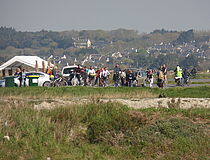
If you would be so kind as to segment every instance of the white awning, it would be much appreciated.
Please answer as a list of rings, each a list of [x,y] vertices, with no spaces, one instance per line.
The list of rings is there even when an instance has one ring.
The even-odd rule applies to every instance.
[[[42,66],[43,60],[46,68],[48,66],[48,62],[41,58],[37,56],[16,56],[14,57],[0,66],[0,70],[7,69],[16,68],[23,65],[29,66],[33,68],[35,68],[36,62],[36,60],[38,64],[38,68],[40,68],[41,70]],[[49,65],[53,66],[55,65],[51,64]]]

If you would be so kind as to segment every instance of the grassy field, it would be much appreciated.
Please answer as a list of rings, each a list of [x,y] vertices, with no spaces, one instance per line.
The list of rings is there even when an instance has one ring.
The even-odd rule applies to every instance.
[[[112,87],[102,88],[78,87],[49,88],[37,87],[26,88],[0,88],[0,95],[1,99],[0,104],[0,159],[5,160],[32,160],[52,158],[57,160],[70,159],[68,160],[83,159],[109,160],[127,159],[131,160],[142,159],[146,160],[151,159],[163,159],[172,160],[176,159],[191,160],[198,159],[202,160],[209,159],[210,141],[210,109],[204,108],[181,109],[177,107],[171,108],[152,108],[135,110],[119,103],[109,102],[105,103],[96,98],[133,98],[156,97],[163,94],[167,97],[197,97],[210,98],[210,87],[180,88],[161,89],[139,88],[116,88]],[[52,109],[42,109],[38,110],[34,108],[34,103],[28,101],[22,102],[17,99],[51,99],[55,98],[64,99],[76,98],[90,98],[94,100],[87,104],[75,104],[63,106],[58,106]],[[5,100],[9,98],[9,102]]]
[[[144,98],[159,97],[160,94],[164,94],[167,97],[174,97],[205,98],[210,98],[210,87],[208,86],[204,86],[200,87],[195,87],[187,88],[183,87],[169,88],[164,89],[154,88],[153,89],[145,87],[132,87],[134,88],[128,87],[108,87],[104,88],[96,87],[95,88],[89,87],[57,87],[53,88],[41,87],[31,87],[21,88],[15,87],[9,88],[0,88],[0,97],[3,98],[13,97],[16,98],[30,98],[34,99],[45,98],[59,98],[63,99],[80,98],[95,98],[93,99],[102,98]]]
[[[179,87],[163,89],[156,88],[152,89],[152,93],[158,94],[158,95],[162,94],[166,96],[167,97],[173,98],[177,97],[188,98],[210,98],[210,86],[204,86],[200,87]]]
[[[210,80],[207,82],[190,82],[190,84],[201,84],[206,85],[210,84]],[[176,84],[176,82],[174,81],[168,81],[167,84]]]
[[[150,108],[148,109],[134,110],[118,103],[94,103],[81,105],[61,107],[49,110],[35,110],[30,103],[14,107],[3,107],[6,105],[1,102],[0,109],[0,149],[0,159],[4,160],[33,159],[47,159],[47,157],[58,160],[69,159],[109,159],[113,160],[122,159],[146,159],[197,159],[204,160],[209,158],[210,143],[209,126],[209,109],[197,109],[183,110],[174,108],[172,109],[158,109]],[[3,138],[5,136],[9,136],[10,140]]]
[[[204,72],[199,72],[199,74],[198,72],[194,78],[195,79],[210,79],[210,73]],[[169,72],[168,74],[168,78],[173,79],[174,79],[174,72]]]
[[[210,73],[198,73],[195,78],[196,79],[210,79]]]
[[[22,98],[26,97],[31,98],[65,98],[63,99],[69,98],[67,99],[74,98],[79,98],[77,97],[84,98],[95,98],[93,99],[100,98],[138,98],[153,97],[157,97],[156,93],[151,92],[150,89],[146,88],[138,88],[120,87],[116,88],[112,87],[108,87],[104,88],[100,87],[56,87],[49,88],[45,87],[31,87],[21,88],[16,87],[12,88],[0,88],[0,96],[3,97],[18,97]]]

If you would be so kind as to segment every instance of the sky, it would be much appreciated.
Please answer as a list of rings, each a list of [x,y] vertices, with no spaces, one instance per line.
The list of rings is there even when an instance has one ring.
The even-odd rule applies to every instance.
[[[43,29],[46,30],[58,31],[73,30],[94,30],[98,29],[107,30],[111,30],[121,28],[138,30],[140,33],[147,32],[151,32],[156,29],[176,30],[181,31],[192,29],[199,30],[210,30],[210,0],[0,0],[0,26],[12,27],[19,31],[39,31]]]

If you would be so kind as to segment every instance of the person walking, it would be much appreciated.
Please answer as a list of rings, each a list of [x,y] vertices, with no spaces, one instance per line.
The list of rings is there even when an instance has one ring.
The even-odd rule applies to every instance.
[[[149,83],[149,87],[152,88],[153,86],[153,71],[151,69],[147,71],[147,78]]]
[[[121,86],[125,86],[126,80],[126,70],[123,70],[120,75],[121,81]]]
[[[103,88],[104,87],[108,86],[108,81],[110,74],[110,72],[109,72],[107,67],[104,67],[104,68],[100,74],[101,81],[102,83]]]
[[[76,75],[76,77],[79,83],[80,86],[81,84],[81,68],[79,64],[78,65],[74,70],[74,71]]]
[[[132,87],[133,85],[134,78],[134,74],[133,74],[132,70],[128,70],[126,77],[126,79],[128,87]]]
[[[21,71],[20,67],[19,67],[17,68],[16,69],[16,73],[15,71],[14,76],[18,76]]]
[[[101,83],[100,77],[100,73],[101,73],[103,69],[99,68],[98,69],[96,72],[95,85],[101,86],[100,85],[100,81]]]
[[[58,78],[57,75],[57,66],[54,66],[52,70],[53,80],[56,80]]]
[[[180,66],[178,64],[175,70],[174,69],[175,75],[175,81],[177,85],[178,86],[182,85],[182,70]]]
[[[89,81],[89,85],[92,86],[94,85],[95,74],[95,70],[91,65],[90,68],[88,72]]]
[[[183,85],[189,85],[190,81],[190,73],[187,68],[185,68],[182,74],[183,80]]]
[[[19,87],[22,87],[22,79],[23,81],[22,76],[22,69],[20,67],[19,69],[18,77],[19,81]]]
[[[86,86],[87,86],[88,70],[86,67],[86,65],[82,70],[82,74],[81,72],[83,82],[85,87]]]
[[[23,86],[26,87],[26,72],[24,68],[22,71],[22,75],[20,76],[22,76]]]
[[[14,76],[18,78],[19,82],[19,87],[23,86],[22,85],[22,76],[21,67],[17,67],[19,68],[16,68],[16,73],[15,71]]]
[[[116,64],[115,68],[114,69],[114,73],[113,78],[114,82],[114,86],[117,87],[120,85],[120,78],[121,70],[119,66],[119,64]]]
[[[167,84],[167,68],[165,64],[163,64],[162,69],[162,70],[164,77],[164,84]]]
[[[162,65],[157,72],[157,85],[159,88],[163,88],[164,78],[164,76],[162,70]]]

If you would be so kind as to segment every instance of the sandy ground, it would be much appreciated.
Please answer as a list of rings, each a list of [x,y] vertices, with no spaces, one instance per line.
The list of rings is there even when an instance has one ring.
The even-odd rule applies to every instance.
[[[116,101],[129,106],[130,107],[137,109],[140,108],[149,108],[153,107],[158,108],[162,107],[167,108],[181,108],[185,109],[194,108],[210,108],[210,98],[146,98],[142,99],[138,99],[128,100],[120,99],[116,99]]]
[[[210,98],[152,98],[132,99],[81,99],[69,99],[65,100],[55,99],[41,99],[37,100],[23,99],[10,99],[4,100],[0,98],[0,107],[9,107],[24,106],[30,103],[30,104],[34,106],[34,109],[51,109],[56,107],[65,106],[69,106],[88,103],[94,102],[98,103],[115,102],[121,103],[128,106],[129,107],[137,109],[142,108],[152,108],[150,107],[159,108],[161,107],[166,108],[181,108],[185,109],[194,108],[210,108]]]
[[[210,98],[145,98],[141,99],[100,99],[96,101],[101,102],[116,102],[121,103],[135,109],[142,108],[152,108],[150,107],[158,108],[162,107],[167,108],[180,108],[184,109],[195,108],[210,108]],[[40,103],[34,105],[34,108],[38,109],[42,109],[46,108],[49,109],[53,108],[57,106],[63,106],[79,104],[88,103],[92,101],[85,99],[73,99],[71,100],[64,101],[62,100],[56,100],[52,102],[48,102],[44,101]]]

